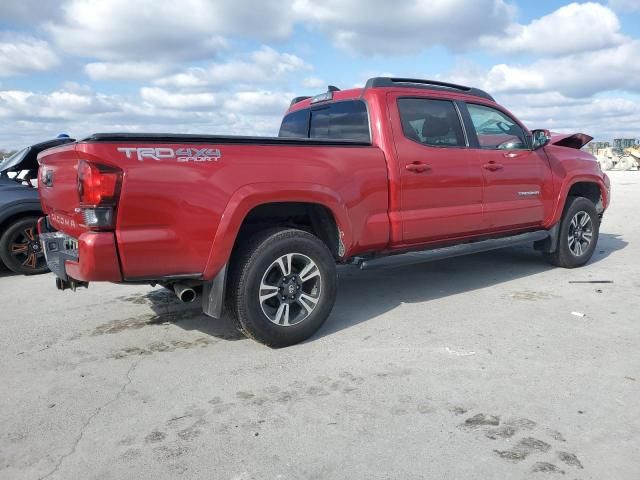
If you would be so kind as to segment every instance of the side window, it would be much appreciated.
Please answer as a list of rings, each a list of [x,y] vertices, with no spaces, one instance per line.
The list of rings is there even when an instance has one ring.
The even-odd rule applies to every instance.
[[[278,137],[297,138],[308,138],[309,128],[309,109],[300,110],[290,113],[283,118]]]
[[[333,104],[329,128],[329,137],[333,139],[346,139],[370,142],[369,120],[366,106],[363,101],[354,101],[352,102],[346,101]]]
[[[284,117],[278,137],[327,139],[336,140],[352,140],[366,142],[370,142],[370,136],[368,115],[365,103],[361,100],[356,101],[343,101],[292,112]]]
[[[528,148],[525,134],[522,128],[509,117],[500,111],[490,107],[474,104],[467,104],[468,110],[481,147],[483,149],[515,150]]]
[[[451,101],[441,100],[409,98],[399,98],[398,104],[404,135],[411,140],[424,145],[440,147],[466,147],[464,135],[457,110]]]
[[[370,141],[370,137],[368,117],[366,106],[364,102],[360,101],[344,101],[330,104],[323,108],[311,110],[310,138],[323,138],[335,140],[343,140]]]

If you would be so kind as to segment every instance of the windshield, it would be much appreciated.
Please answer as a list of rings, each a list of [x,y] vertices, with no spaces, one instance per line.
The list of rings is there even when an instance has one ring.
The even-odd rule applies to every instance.
[[[31,147],[27,147],[0,161],[0,173],[11,169],[17,166],[22,162],[29,151]]]

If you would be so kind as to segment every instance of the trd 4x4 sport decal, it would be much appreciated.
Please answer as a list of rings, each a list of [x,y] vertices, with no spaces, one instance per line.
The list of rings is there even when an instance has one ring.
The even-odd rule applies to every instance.
[[[187,147],[175,149],[166,147],[119,147],[117,150],[125,155],[129,159],[134,158],[141,162],[147,159],[159,161],[166,159],[176,159],[177,162],[211,162],[218,161],[221,157],[221,153],[219,149],[192,147]]]

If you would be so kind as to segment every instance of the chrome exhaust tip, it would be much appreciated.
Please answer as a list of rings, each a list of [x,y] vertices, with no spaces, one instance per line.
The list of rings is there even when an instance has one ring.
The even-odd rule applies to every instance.
[[[193,288],[183,284],[177,283],[174,286],[174,291],[179,300],[184,303],[191,303],[195,301],[197,297],[197,292]]]

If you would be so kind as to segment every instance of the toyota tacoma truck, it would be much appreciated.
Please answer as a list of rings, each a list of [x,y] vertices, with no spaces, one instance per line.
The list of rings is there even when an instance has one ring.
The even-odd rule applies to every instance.
[[[40,196],[45,215],[38,224],[49,268],[57,275],[58,289],[73,289],[98,281],[158,284],[174,290],[183,302],[201,298],[204,313],[217,319],[227,309],[243,334],[272,347],[283,347],[303,341],[316,332],[330,314],[336,295],[336,263],[372,263],[384,256],[421,251],[420,258],[432,259],[530,243],[554,264],[567,269],[583,265],[593,256],[601,219],[610,199],[610,182],[593,156],[580,149],[592,139],[585,134],[553,135],[547,130],[530,130],[487,93],[479,89],[430,80],[379,77],[368,80],[364,88],[341,91],[335,87],[315,97],[296,97],[284,117],[278,138],[196,135],[105,133],[40,153]]]

